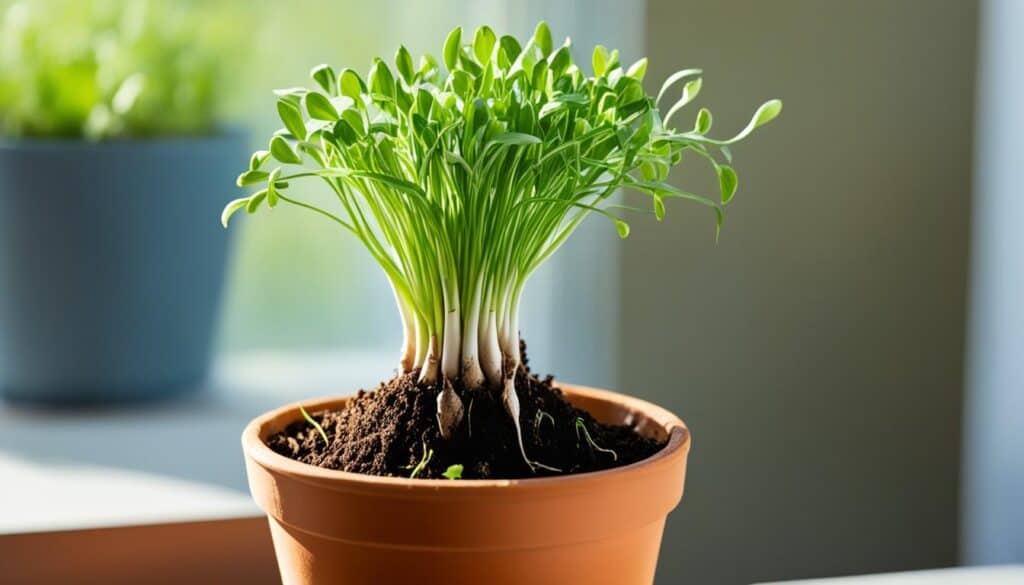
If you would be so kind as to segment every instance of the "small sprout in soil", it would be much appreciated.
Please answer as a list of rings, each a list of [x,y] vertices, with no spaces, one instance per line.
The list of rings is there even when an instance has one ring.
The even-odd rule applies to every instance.
[[[316,429],[326,445],[331,444],[326,433],[322,426],[315,420],[312,417],[304,408],[301,404],[299,407],[300,411],[305,419]]]
[[[467,425],[468,437],[472,439],[472,416],[471,418],[472,412],[473,402],[474,398],[471,396],[469,404],[466,410],[467,410],[466,416],[467,420]]]
[[[462,464],[454,464],[449,466],[446,470],[442,475],[450,480],[454,480],[461,479],[464,467]]]
[[[534,424],[534,430],[535,434],[539,434],[540,426],[543,420],[548,420],[554,429],[555,421],[553,417],[548,413],[542,410],[538,410],[535,417]]]
[[[423,454],[420,460],[413,469],[410,475],[410,479],[415,478],[419,473],[423,471],[429,462],[433,454],[433,449],[428,449],[426,442],[423,442]]]
[[[614,450],[601,447],[593,440],[588,430],[584,421],[581,417],[577,417],[575,423],[577,438],[578,441],[582,435],[585,439],[592,449],[611,455],[614,461],[617,461],[618,457],[617,453]]]

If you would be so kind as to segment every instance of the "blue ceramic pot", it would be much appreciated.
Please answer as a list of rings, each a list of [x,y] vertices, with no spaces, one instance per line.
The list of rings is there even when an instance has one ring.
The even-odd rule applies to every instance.
[[[99,403],[163,396],[196,387],[208,370],[228,250],[228,233],[219,223],[220,209],[235,191],[234,178],[246,157],[244,136],[230,132],[207,137],[109,141],[17,140],[0,141],[0,392],[10,400],[52,403]]]

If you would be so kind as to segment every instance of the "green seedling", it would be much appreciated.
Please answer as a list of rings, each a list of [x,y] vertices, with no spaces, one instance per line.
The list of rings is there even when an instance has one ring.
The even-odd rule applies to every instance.
[[[307,422],[313,426],[322,438],[325,444],[329,446],[330,442],[326,433],[322,426],[300,405],[299,408],[301,413]]]
[[[433,449],[428,449],[426,442],[423,442],[422,446],[423,448],[423,453],[419,462],[414,466],[410,475],[410,478],[414,478],[425,469],[433,454]]]
[[[454,480],[461,479],[464,468],[463,464],[454,464],[449,466],[446,470],[442,475],[450,480]]]
[[[577,436],[577,445],[582,435],[583,437],[592,449],[612,456],[613,461],[617,461],[618,457],[616,452],[611,449],[601,447],[594,441],[590,434],[582,417],[577,417],[575,421],[575,428]]]
[[[555,421],[553,417],[548,413],[542,410],[538,410],[535,417],[534,422],[534,430],[535,434],[539,434],[540,426],[543,420],[548,420],[553,428],[555,427]]]
[[[701,89],[701,70],[689,69],[670,75],[655,98],[644,91],[645,58],[625,68],[617,52],[596,46],[589,64],[576,62],[570,40],[554,47],[547,24],[540,22],[532,38],[499,37],[485,25],[470,38],[458,27],[447,38],[440,61],[427,54],[415,61],[404,47],[398,49],[393,65],[377,57],[364,77],[351,69],[313,68],[314,87],[278,90],[277,110],[283,125],[253,157],[237,183],[258,190],[227,204],[221,216],[224,224],[243,207],[249,214],[284,203],[324,216],[360,241],[383,271],[393,290],[404,333],[400,362],[401,372],[417,372],[422,387],[434,387],[443,378],[458,380],[469,391],[489,387],[500,390],[505,410],[513,421],[522,458],[534,469],[544,467],[530,460],[523,444],[515,379],[522,363],[519,340],[520,299],[528,279],[565,243],[587,217],[597,215],[610,221],[621,238],[629,236],[629,224],[619,215],[632,210],[664,219],[667,199],[694,202],[713,211],[716,237],[738,184],[729,147],[776,117],[782,109],[778,99],[763,103],[743,129],[728,140],[708,137],[712,115],[702,108],[688,124],[674,124]],[[679,164],[685,151],[711,167],[718,176],[718,193],[708,198],[666,183],[670,169]],[[327,205],[312,202],[297,187],[310,181],[327,184],[334,197]],[[650,207],[620,204],[613,194],[624,191],[640,196]],[[442,436],[448,436],[461,421],[454,416],[438,416]],[[661,102],[674,92],[680,96],[663,110]]]

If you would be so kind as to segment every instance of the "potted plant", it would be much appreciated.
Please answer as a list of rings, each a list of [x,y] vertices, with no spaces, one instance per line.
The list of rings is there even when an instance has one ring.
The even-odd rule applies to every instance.
[[[104,402],[170,394],[194,387],[207,370],[228,245],[226,233],[213,221],[203,220],[222,206],[215,193],[234,174],[233,163],[246,147],[241,133],[222,129],[217,124],[222,69],[218,64],[222,38],[209,9],[179,13],[164,3],[50,0],[10,4],[0,27],[0,392],[9,399],[42,403]]]
[[[221,217],[226,226],[232,213],[294,205],[323,216],[360,240],[391,282],[405,333],[398,374],[371,392],[287,406],[254,419],[242,436],[253,497],[268,515],[284,583],[651,583],[664,521],[681,497],[689,439],[684,423],[662,408],[621,394],[554,382],[529,373],[518,323],[519,297],[531,274],[563,244],[583,219],[594,213],[610,220],[624,239],[630,230],[615,211],[632,208],[608,200],[618,190],[636,191],[652,201],[650,212],[663,219],[668,199],[686,199],[709,207],[718,225],[738,186],[728,147],[778,115],[782,104],[775,99],[760,106],[747,126],[730,140],[710,139],[711,113],[701,108],[693,124],[677,130],[680,111],[700,91],[700,70],[683,70],[669,77],[655,98],[644,92],[645,59],[623,68],[616,51],[595,47],[589,76],[574,61],[569,41],[555,46],[544,22],[525,44],[481,26],[467,43],[456,28],[443,45],[443,63],[398,49],[392,66],[377,58],[365,79],[351,69],[313,68],[314,87],[279,90],[276,108],[284,125],[237,179],[240,186],[259,185],[258,191],[227,204]],[[687,151],[716,170],[722,191],[713,199],[671,187],[664,179]],[[337,200],[331,207],[312,204],[296,188],[307,179],[327,183]]]

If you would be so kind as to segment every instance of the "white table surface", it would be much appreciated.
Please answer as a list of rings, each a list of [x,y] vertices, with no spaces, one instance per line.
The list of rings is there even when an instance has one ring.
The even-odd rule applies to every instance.
[[[298,354],[256,353],[234,356],[220,362],[210,380],[199,391],[178,399],[109,409],[45,410],[15,407],[0,402],[0,520],[0,534],[89,528],[247,516],[259,513],[248,494],[240,445],[241,430],[251,418],[269,409],[301,399],[332,394],[349,394],[390,376],[395,364],[392,355],[323,352]]]
[[[1011,566],[958,568],[873,575],[793,581],[787,581],[784,585],[1024,585],[1024,565],[1015,565]],[[762,585],[783,585],[783,582],[759,584]]]

